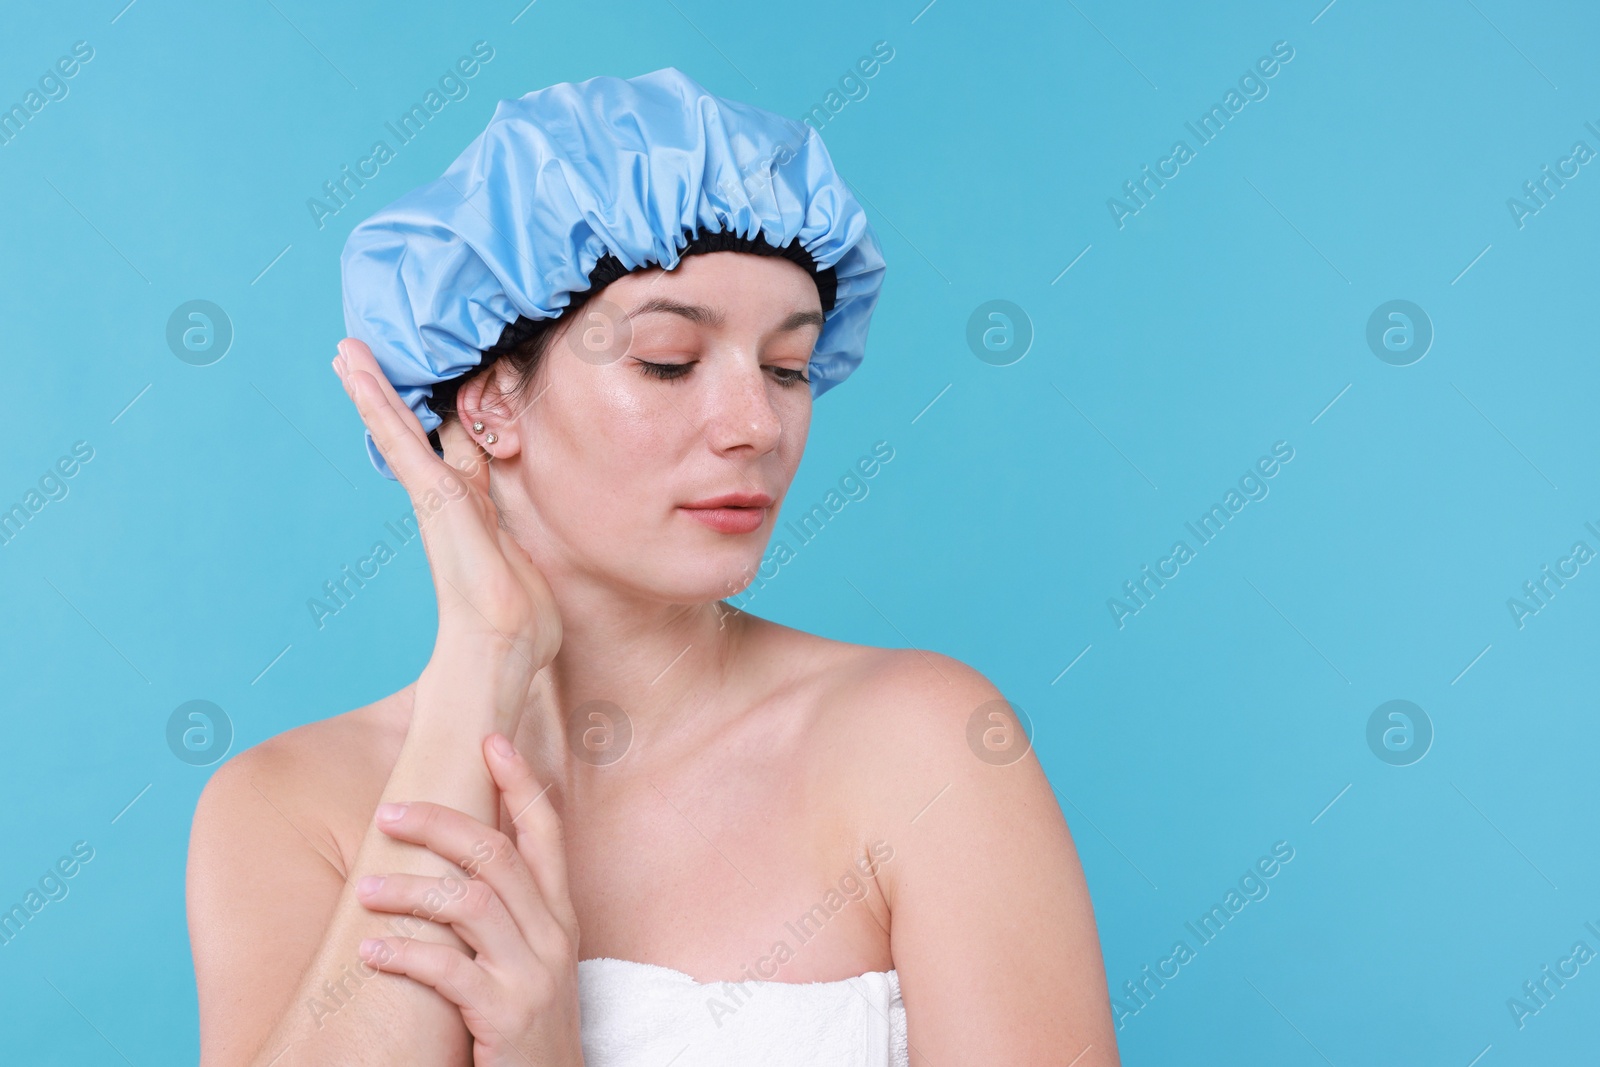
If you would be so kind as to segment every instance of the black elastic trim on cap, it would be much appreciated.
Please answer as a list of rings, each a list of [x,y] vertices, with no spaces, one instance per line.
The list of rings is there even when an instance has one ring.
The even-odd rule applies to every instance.
[[[732,251],[787,258],[804,268],[816,284],[824,315],[834,309],[837,296],[837,276],[834,267],[818,269],[814,259],[797,238],[781,248],[771,245],[759,229],[752,238],[724,229],[694,235],[688,230],[683,235],[691,238],[680,252],[680,257],[701,253]],[[575,294],[562,314],[610,283],[628,274],[656,265],[648,263],[631,270],[609,251],[602,255],[588,277],[588,289]],[[532,319],[520,316],[514,322],[507,324],[497,342],[485,351],[480,367],[521,345],[539,329],[552,323],[552,319]]]
[[[493,360],[518,348],[540,329],[553,323],[556,319],[531,319],[520,315],[515,321],[507,324],[495,344],[485,350],[479,367],[474,370],[481,369]]]
[[[837,276],[833,267],[818,270],[814,259],[797,238],[781,248],[771,245],[759,229],[752,238],[724,229],[693,236],[686,232],[690,239],[680,252],[680,258],[692,254],[725,251],[733,251],[787,258],[799,265],[811,275],[817,287],[824,314],[835,307],[837,292]],[[591,292],[631,272],[617,257],[608,252],[602,256],[589,276]],[[645,269],[649,264],[634,269]]]

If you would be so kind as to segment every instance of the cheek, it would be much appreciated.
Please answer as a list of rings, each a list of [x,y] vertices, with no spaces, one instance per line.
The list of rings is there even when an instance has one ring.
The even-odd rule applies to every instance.
[[[781,416],[783,431],[778,450],[786,475],[792,477],[800,464],[808,437],[812,411],[812,401],[807,396],[795,399],[791,408],[783,411]]]
[[[634,511],[660,492],[683,450],[684,436],[694,432],[681,414],[655,403],[609,373],[599,373],[588,379],[555,384],[540,403],[551,401],[536,418],[537,432],[530,444],[536,456],[531,465],[542,497],[559,499],[567,514],[612,515]]]
[[[683,454],[687,440],[696,436],[686,412],[661,391],[654,395],[637,382],[627,380],[625,371],[619,367],[604,375],[586,403],[583,421],[574,427],[583,449],[592,455],[594,466],[602,467],[616,485],[659,484],[661,474],[676,464]]]

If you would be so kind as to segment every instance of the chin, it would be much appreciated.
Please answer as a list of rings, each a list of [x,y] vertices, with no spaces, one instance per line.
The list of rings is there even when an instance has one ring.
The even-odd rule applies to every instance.
[[[669,573],[652,576],[636,574],[635,579],[651,587],[664,599],[674,603],[712,603],[741,594],[755,579],[762,562],[761,552],[765,547],[764,537],[758,546],[709,553],[686,546]]]

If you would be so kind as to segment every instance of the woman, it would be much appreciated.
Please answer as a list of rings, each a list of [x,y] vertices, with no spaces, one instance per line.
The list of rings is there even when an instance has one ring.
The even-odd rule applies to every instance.
[[[874,237],[813,131],[759,109],[719,99],[670,68],[634,79],[596,78],[503,102],[489,128],[444,176],[358,226],[345,252],[347,337],[333,366],[365,422],[372,462],[411,494],[435,581],[440,620],[434,652],[416,682],[368,706],[285,732],[229,760],[208,783],[195,814],[189,865],[189,906],[205,1066],[287,1064],[1071,1064],[1098,1067],[1118,1062],[1092,909],[1066,824],[1008,704],[980,673],[941,654],[843,644],[763,620],[724,603],[753,577],[804,449],[813,398],[857,365],[882,271]]]

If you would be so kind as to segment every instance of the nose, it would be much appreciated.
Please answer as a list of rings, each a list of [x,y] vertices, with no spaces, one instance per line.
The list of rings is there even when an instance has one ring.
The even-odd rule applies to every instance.
[[[706,400],[707,407],[704,423],[704,434],[711,444],[720,454],[745,448],[755,455],[763,455],[775,449],[782,432],[781,418],[772,401],[771,390],[779,387],[771,385],[757,358],[742,352],[738,358],[721,361],[725,372],[719,374]]]

